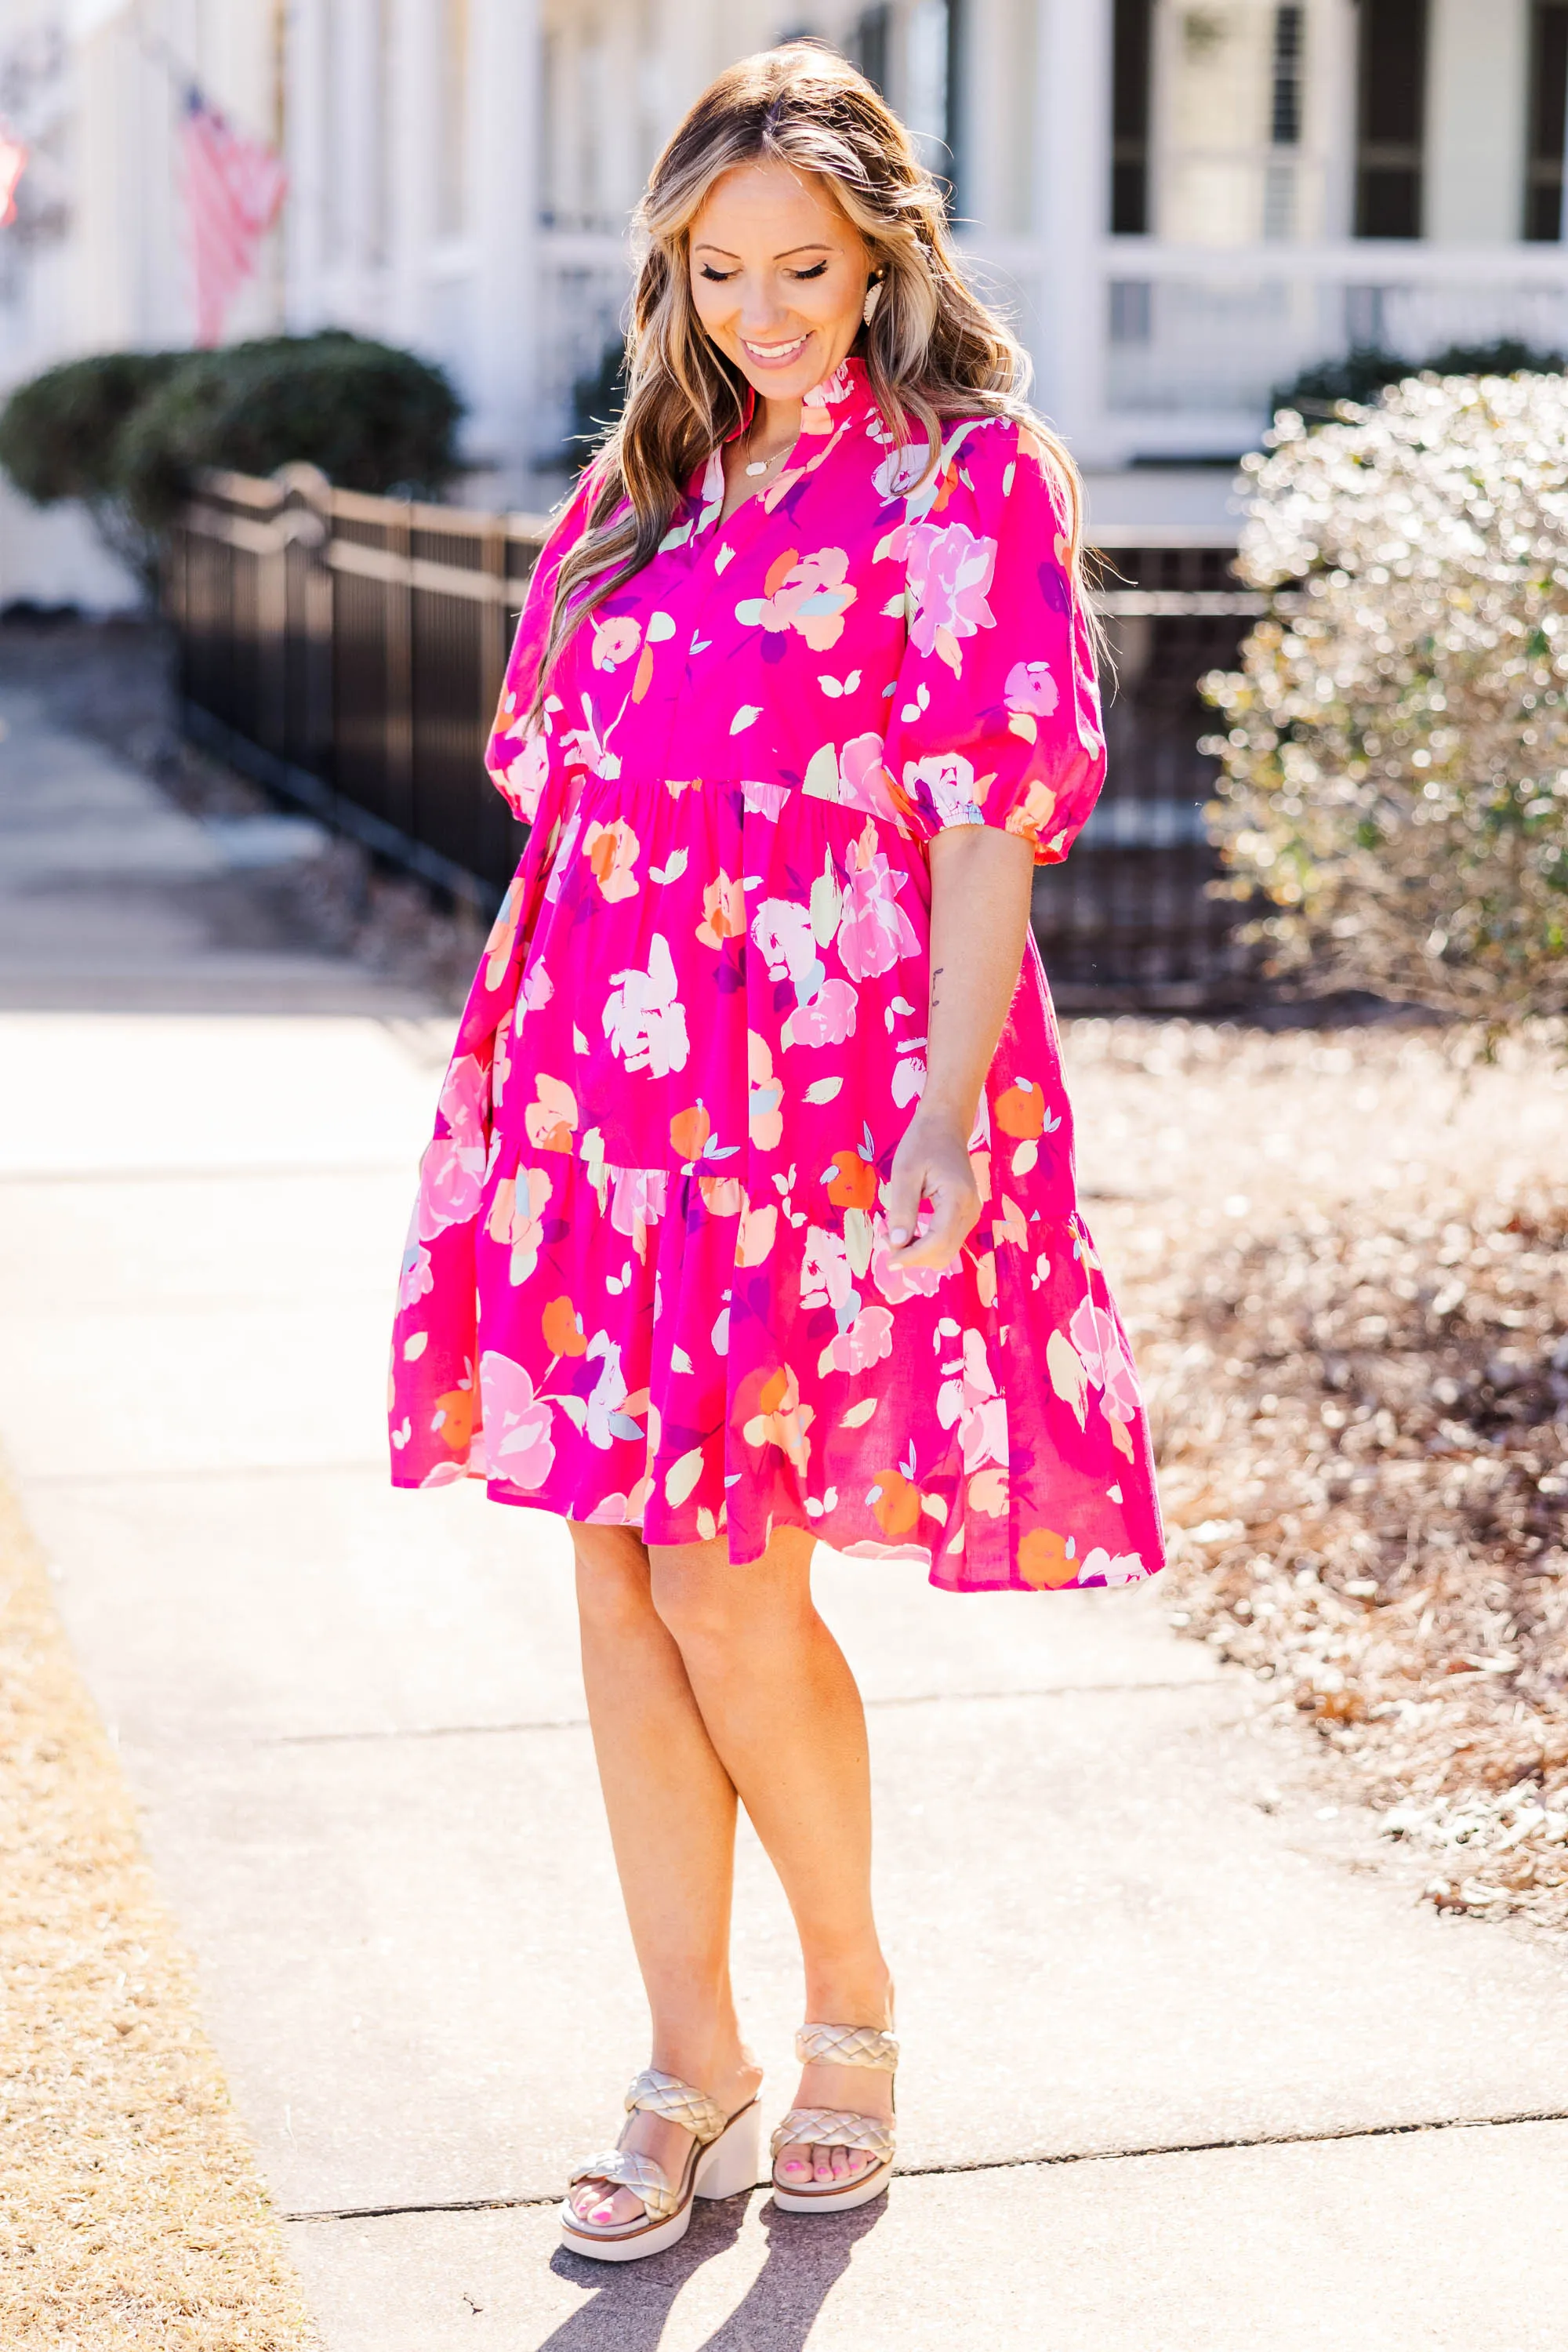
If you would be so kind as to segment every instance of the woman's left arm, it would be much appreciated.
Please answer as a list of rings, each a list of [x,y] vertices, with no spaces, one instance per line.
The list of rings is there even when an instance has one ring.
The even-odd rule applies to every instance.
[[[966,433],[944,473],[939,498],[910,539],[921,557],[909,580],[910,638],[892,698],[883,758],[930,845],[931,982],[925,1090],[895,1157],[884,1194],[894,1264],[930,1267],[950,1265],[983,1209],[967,1150],[982,1091],[1020,974],[1027,929],[1032,865],[1059,862],[1089,813],[1104,774],[1104,749],[1092,644],[1068,551],[1071,503],[1048,452],[1027,428],[1000,417]],[[929,1233],[916,1237],[917,1210],[924,1196],[936,1213]]]
[[[893,1265],[945,1267],[980,1218],[982,1203],[967,1150],[982,1090],[1018,981],[1028,923],[1034,855],[1030,841],[986,824],[964,824],[943,829],[931,839],[931,983],[925,1086],[896,1155],[884,1194]],[[917,1210],[922,1198],[931,1201],[934,1218],[928,1232],[916,1237]]]

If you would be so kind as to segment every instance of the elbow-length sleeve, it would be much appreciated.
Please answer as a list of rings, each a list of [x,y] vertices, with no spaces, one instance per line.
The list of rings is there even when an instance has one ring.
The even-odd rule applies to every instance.
[[[564,558],[585,531],[595,488],[590,468],[584,471],[571,499],[554,520],[529,579],[504,677],[500,697],[483,759],[493,782],[522,822],[533,822],[553,749],[553,712],[547,709],[537,721],[529,719],[552,611],[556,579]]]
[[[947,465],[923,517],[906,527],[908,646],[895,683],[885,744],[886,765],[918,828],[926,835],[957,824],[986,824],[1017,834],[1031,842],[1037,865],[1061,861],[1092,809],[1105,773],[1104,740],[1091,635],[1069,571],[1067,497],[1037,436],[1009,418],[972,426]]]

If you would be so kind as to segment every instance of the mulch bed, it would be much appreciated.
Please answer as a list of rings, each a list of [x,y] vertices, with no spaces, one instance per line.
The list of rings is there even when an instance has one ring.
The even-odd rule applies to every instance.
[[[1518,1048],[1507,1070],[1462,1067],[1468,1041],[1363,1034],[1323,1041],[1119,1024],[1100,1060],[1135,1068],[1153,1055],[1168,1117],[1202,1133],[1171,1136],[1178,1193],[1159,1226],[1123,1224],[1125,1301],[1147,1370],[1173,1546],[1171,1589],[1177,1625],[1271,1683],[1381,1814],[1383,1830],[1431,1859],[1425,1892],[1438,1906],[1568,1932],[1568,1142],[1560,1048],[1549,1038]],[[1313,1173],[1309,1153],[1328,1136],[1337,1164]],[[1521,1105],[1542,1107],[1556,1110],[1525,1135]],[[1250,1186],[1247,1198],[1216,1201],[1229,1176]]]

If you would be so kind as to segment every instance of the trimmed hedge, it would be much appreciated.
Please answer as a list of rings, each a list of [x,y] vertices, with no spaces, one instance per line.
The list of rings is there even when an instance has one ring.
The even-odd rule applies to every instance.
[[[161,541],[195,471],[208,466],[263,476],[291,461],[310,461],[342,488],[438,497],[460,468],[456,438],[463,406],[445,372],[402,350],[331,329],[313,335],[273,337],[201,352],[100,354],[58,365],[15,391],[0,415],[0,465],[20,492],[40,506],[75,499],[86,505],[102,538],[150,584],[156,579]]]
[[[89,503],[120,494],[117,462],[121,434],[131,417],[187,360],[184,353],[119,352],[69,362],[55,366],[15,391],[0,414],[0,466],[23,495],[40,507],[75,499]]]
[[[1516,339],[1505,338],[1485,345],[1452,345],[1418,362],[1373,347],[1357,347],[1342,357],[1309,366],[1272,394],[1272,410],[1292,410],[1310,426],[1335,420],[1341,402],[1362,405],[1373,404],[1387,387],[1418,375],[1512,377],[1522,373],[1547,374],[1561,373],[1564,364],[1563,354],[1536,349]]]
[[[438,496],[458,469],[456,436],[462,406],[445,373],[406,352],[334,330],[310,337],[261,340],[193,358],[153,391],[126,424],[119,451],[119,477],[128,505],[145,528],[160,530],[172,520],[194,471],[216,466],[259,477],[292,461],[310,461],[340,487],[370,492]]]

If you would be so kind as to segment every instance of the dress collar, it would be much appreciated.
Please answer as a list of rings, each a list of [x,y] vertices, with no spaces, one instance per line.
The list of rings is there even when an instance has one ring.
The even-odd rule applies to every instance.
[[[740,437],[749,430],[755,413],[757,398],[753,386],[745,383],[740,418],[735,425],[721,436],[721,446]]]
[[[803,464],[789,466],[775,481],[740,502],[725,530],[731,530],[738,515],[766,516],[805,471],[815,471],[841,428],[869,396],[865,362],[851,355],[803,396],[802,429],[797,449],[804,443],[808,454]],[[694,543],[703,539],[722,509],[725,488],[722,451],[725,445],[748,428],[755,411],[755,394],[749,384],[741,420],[711,450],[689,482],[687,534]]]
[[[803,407],[826,407],[837,405],[847,398],[862,396],[867,391],[868,374],[865,360],[853,354],[847,356],[833,372],[803,395]],[[749,381],[745,386],[741,416],[736,425],[721,436],[721,446],[748,432],[755,414],[758,395]]]

